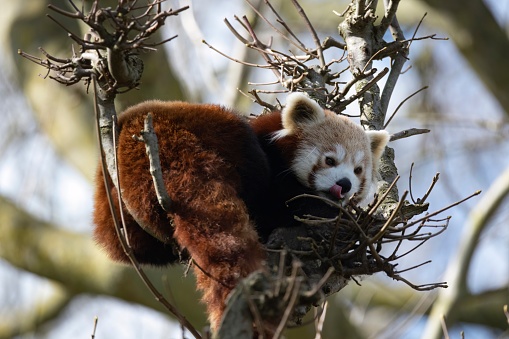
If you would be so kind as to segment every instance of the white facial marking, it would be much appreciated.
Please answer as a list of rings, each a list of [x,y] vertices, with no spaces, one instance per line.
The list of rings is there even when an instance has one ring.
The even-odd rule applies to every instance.
[[[309,174],[313,171],[313,167],[318,163],[321,155],[317,148],[313,146],[314,147],[306,147],[298,150],[293,163],[292,168],[298,179],[303,185],[309,186],[308,180]]]
[[[358,165],[361,164],[362,160],[363,160],[365,155],[363,151],[361,150],[360,150],[356,152],[354,156],[354,164]]]
[[[345,149],[342,145],[338,144],[337,146],[336,144],[336,149],[337,159],[340,163],[341,162],[344,160],[346,154],[346,150]]]

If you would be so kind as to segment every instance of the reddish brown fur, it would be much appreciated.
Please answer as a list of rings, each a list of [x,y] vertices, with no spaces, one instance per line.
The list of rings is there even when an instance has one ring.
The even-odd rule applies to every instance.
[[[155,239],[136,225],[135,220],[151,233],[170,239],[174,237],[181,249],[186,249],[197,264],[194,269],[198,286],[203,292],[203,300],[207,305],[212,328],[217,328],[224,310],[224,300],[239,279],[260,268],[264,255],[246,204],[260,200],[259,196],[264,190],[268,171],[265,159],[252,131],[244,121],[231,112],[214,105],[195,105],[178,102],[169,103],[153,101],[134,106],[122,114],[119,119],[120,130],[118,156],[120,183],[127,209],[132,216],[127,215],[127,229],[136,257],[144,263],[161,264],[174,262],[177,258],[171,251],[169,246]],[[131,138],[142,130],[144,118],[149,111],[153,113],[154,129],[158,137],[162,170],[166,188],[173,202],[172,213],[166,215],[157,202],[150,172],[144,144]],[[110,215],[102,180],[102,174],[99,170],[96,187],[94,221],[96,225],[95,238],[108,252],[113,259],[126,262],[126,258],[119,245]],[[169,223],[173,219],[174,229]]]
[[[96,226],[94,230],[94,237],[98,243],[102,246],[113,260],[121,262],[129,263],[129,260],[125,254],[117,236],[106,195],[106,190],[103,181],[102,171],[99,165],[96,177],[96,186],[94,202],[94,223]],[[125,219],[127,234],[138,261],[144,263],[149,263],[155,265],[163,265],[179,261],[179,254],[175,253],[171,245],[172,238],[165,244],[148,234],[140,227],[129,213],[124,206],[123,212]],[[118,206],[118,198],[116,190],[108,176],[111,189],[111,193],[117,215],[120,218]],[[165,219],[167,216],[161,216],[158,220]]]
[[[270,143],[278,149],[279,153],[278,155],[269,156],[269,160],[271,163],[283,160],[287,168],[289,168],[291,161],[294,157],[298,145],[299,137],[298,135],[293,135],[273,140],[273,133],[283,129],[281,112],[275,111],[270,113],[262,115],[251,121],[251,126],[256,134],[262,142],[262,144]]]

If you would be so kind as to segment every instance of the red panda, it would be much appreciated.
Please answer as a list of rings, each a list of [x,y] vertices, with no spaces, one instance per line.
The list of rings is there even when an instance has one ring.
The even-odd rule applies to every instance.
[[[306,95],[296,92],[288,96],[284,110],[260,116],[248,123],[234,112],[219,106],[172,102],[150,101],[129,108],[119,116],[118,167],[128,236],[135,256],[142,263],[157,265],[171,264],[178,261],[180,255],[173,251],[173,241],[193,258],[198,288],[202,290],[212,330],[218,329],[225,307],[225,300],[238,281],[254,271],[261,269],[265,254],[259,237],[265,238],[274,228],[292,226],[294,214],[333,213],[322,206],[308,201],[286,206],[286,200],[303,193],[318,194],[343,203],[349,200],[357,202],[365,198],[376,179],[377,163],[388,141],[388,134],[384,131],[365,131],[350,120],[323,109]],[[109,210],[101,169],[97,171],[94,209],[95,239],[115,261],[128,262],[118,240]],[[155,132],[158,138],[163,179],[173,204],[170,212],[166,213],[159,205],[153,186],[144,144],[132,138],[143,130],[143,121],[148,112],[152,113]]]

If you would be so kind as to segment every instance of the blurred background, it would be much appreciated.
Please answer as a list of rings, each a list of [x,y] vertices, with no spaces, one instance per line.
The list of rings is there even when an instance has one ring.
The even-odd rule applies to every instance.
[[[437,171],[441,177],[429,199],[431,212],[447,206],[481,189],[484,193],[442,214],[453,216],[446,232],[424,244],[399,262],[400,270],[429,260],[433,262],[402,275],[415,284],[449,281],[449,289],[418,293],[402,282],[394,282],[381,273],[361,279],[329,298],[323,333],[323,338],[434,338],[432,327],[440,323],[440,314],[447,313],[449,336],[459,338],[462,330],[468,338],[509,338],[508,323],[502,306],[509,304],[509,204],[505,197],[509,191],[509,1],[482,0],[405,0],[399,5],[398,18],[407,38],[411,37],[424,13],[428,13],[416,36],[434,35],[450,39],[413,41],[405,69],[394,92],[388,112],[392,113],[405,98],[424,86],[430,87],[406,102],[387,128],[392,134],[411,127],[431,129],[431,133],[393,142],[400,176],[399,192],[409,189],[408,179],[412,162],[412,193],[417,197],[424,195]],[[48,0],[3,1],[0,13],[0,305],[0,338],[83,338],[92,336],[95,316],[99,317],[95,338],[183,338],[181,328],[152,297],[131,269],[111,263],[91,240],[92,184],[98,155],[93,120],[92,95],[82,83],[67,88],[47,78],[44,69],[18,56],[18,49],[40,56],[39,46],[55,56],[67,57],[72,54],[71,42],[63,30],[46,17]],[[169,1],[163,6],[176,9],[189,4],[191,8],[178,16],[169,18],[160,35],[161,41],[178,33],[178,38],[143,56],[145,70],[140,89],[118,96],[118,109],[147,99],[180,100],[220,103],[249,113],[258,114],[263,110],[238,91],[246,92],[253,88],[248,82],[276,81],[272,72],[236,64],[207,47],[202,40],[239,61],[260,62],[259,57],[240,43],[223,23],[224,17],[234,23],[234,15],[255,18],[252,10],[244,1],[218,0],[213,2],[197,1]],[[147,270],[153,281],[197,328],[203,327],[206,321],[191,277],[185,277],[182,267]],[[321,39],[330,36],[341,41],[336,28],[342,19],[332,12],[343,12],[349,1],[300,0]],[[312,46],[311,37],[290,2],[283,0],[271,1],[302,40]],[[314,338],[314,325],[286,331],[287,338]],[[272,35],[280,47],[284,42],[259,19],[255,27],[264,42]],[[62,19],[62,23],[76,34],[87,29],[76,22]],[[67,0],[51,0],[52,5],[72,10]],[[284,101],[284,96],[266,95],[265,102]],[[327,51],[328,60],[341,58],[339,50]],[[352,115],[359,112],[356,101],[346,109]],[[264,13],[268,11],[261,0],[252,3]],[[388,60],[375,63],[375,67],[391,67]]]

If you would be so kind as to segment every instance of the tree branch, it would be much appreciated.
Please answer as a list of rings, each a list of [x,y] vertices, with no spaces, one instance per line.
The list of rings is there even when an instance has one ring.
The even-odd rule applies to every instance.
[[[129,266],[119,265],[113,262],[98,248],[89,235],[78,234],[56,228],[19,209],[11,202],[0,196],[0,257],[16,267],[72,288],[69,292],[75,295],[83,293],[89,294],[106,295],[142,305],[167,314],[165,308],[149,293],[135,271]],[[165,290],[170,289],[180,291],[173,294],[174,303],[179,305],[179,309],[191,322],[204,325],[206,321],[203,316],[203,308],[193,301],[199,299],[192,279],[182,279],[183,273],[181,266],[177,265],[166,269],[163,273],[160,269],[152,268],[145,269],[146,274],[158,290]]]
[[[363,15],[358,14],[364,12],[364,8],[357,8],[362,4],[363,7],[363,1],[357,1],[353,6],[352,4],[346,14],[345,20],[339,25],[339,33],[343,38],[347,46],[348,52],[348,59],[351,71],[354,76],[361,70],[368,70],[372,68],[371,64],[373,56],[379,48],[380,43],[374,39],[375,35],[374,17],[374,13],[368,11]],[[375,84],[361,96],[359,98],[359,102],[361,114],[361,123],[365,129],[372,130],[381,130],[384,126],[385,114],[381,100],[379,87]],[[382,176],[382,191],[387,189],[389,185],[398,175],[397,169],[394,162],[393,150],[388,146],[381,160],[380,172]],[[399,195],[396,187],[394,187],[386,202],[387,209],[392,209],[396,205],[399,200]],[[372,79],[369,77],[364,80],[358,82],[356,86],[357,92],[361,92],[362,88]],[[391,81],[396,81],[397,77],[393,75]],[[390,74],[395,74],[395,70],[394,67]]]
[[[0,321],[0,338],[11,338],[26,335],[33,332],[42,327],[47,323],[57,318],[71,301],[74,295],[67,290],[64,286],[54,283],[51,297],[35,301],[34,305],[31,305],[30,310],[24,310],[10,309],[8,313],[3,315]]]
[[[171,210],[172,201],[166,189],[162,176],[162,171],[160,162],[158,142],[153,126],[152,119],[152,114],[150,111],[145,118],[144,123],[144,128],[140,137],[132,136],[145,143],[147,156],[148,156],[150,165],[149,169],[153,179],[156,195],[159,203],[166,212],[170,212]]]
[[[478,246],[479,239],[482,232],[488,225],[495,212],[509,193],[509,168],[507,168],[495,181],[476,206],[470,212],[462,238],[459,243],[460,245],[456,254],[451,257],[456,259],[449,263],[445,277],[451,283],[451,288],[438,293],[438,297],[430,314],[430,319],[437,320],[444,314],[447,320],[447,324],[450,325],[456,322],[459,309],[457,308],[458,304],[463,297],[469,293],[467,283],[467,278],[473,255]],[[429,320],[423,338],[441,338],[441,328],[439,322]]]
[[[378,281],[366,281],[360,286],[352,286],[348,290],[344,289],[342,297],[349,300],[353,300],[363,295],[370,295],[370,304],[385,309],[387,313],[394,314],[400,314],[414,315],[419,318],[422,315],[429,315],[431,308],[437,296],[435,293],[430,293],[424,301],[421,293],[409,288],[402,288],[386,285]],[[508,293],[506,287],[501,287],[496,289],[485,291],[474,295],[468,294],[461,298],[458,302],[457,308],[458,312],[458,322],[477,324],[499,329],[503,331],[507,329],[507,324],[504,318],[503,309],[504,303],[507,302]],[[394,327],[393,323],[389,323],[386,330],[383,333],[385,337],[397,338],[398,326]],[[330,307],[335,305],[337,303],[332,303]]]
[[[391,142],[394,141],[412,136],[417,135],[428,133],[431,131],[428,129],[422,129],[412,128],[406,130],[395,133],[391,135],[390,140]]]
[[[509,64],[506,58],[509,53],[509,38],[504,28],[500,26],[485,2],[481,0],[472,0],[467,2],[460,0],[443,1],[439,0],[424,0],[424,2],[441,14],[444,18],[441,22],[460,51],[486,86],[503,108],[506,114],[509,115],[509,71]],[[473,23],[483,23],[477,25]]]

